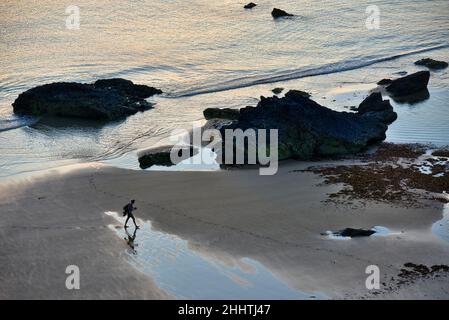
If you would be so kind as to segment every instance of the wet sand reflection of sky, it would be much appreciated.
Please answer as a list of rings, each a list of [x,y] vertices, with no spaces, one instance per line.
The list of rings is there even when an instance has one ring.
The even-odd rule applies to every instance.
[[[126,260],[139,270],[150,276],[158,285],[162,289],[179,299],[305,299],[326,298],[318,293],[306,293],[292,288],[273,275],[273,273],[260,263],[252,259],[244,258],[238,260],[238,265],[228,265],[220,261],[201,255],[189,248],[187,241],[176,236],[153,230],[150,222],[140,222],[142,228],[137,230],[136,238],[133,244],[134,248],[129,247],[126,254]],[[124,219],[115,212],[104,212],[115,219],[121,224],[109,226],[118,236],[128,242],[134,231],[134,226],[129,226],[128,236],[123,227]]]
[[[433,234],[437,236],[439,238],[449,243],[449,203],[444,204],[443,213],[443,218],[433,224],[432,229]]]

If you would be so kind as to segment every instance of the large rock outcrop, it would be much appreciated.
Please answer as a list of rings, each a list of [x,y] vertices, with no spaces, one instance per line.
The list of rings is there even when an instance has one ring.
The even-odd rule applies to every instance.
[[[103,79],[91,84],[75,83],[64,82],[47,84],[30,89],[20,94],[13,104],[14,113],[24,115],[73,117],[97,120],[116,120],[151,108],[153,105],[144,99],[153,95],[163,93],[159,90],[145,85],[135,85],[131,81],[123,79]]]
[[[225,129],[278,129],[278,150],[279,160],[292,158],[306,160],[310,158],[349,154],[359,152],[371,144],[384,140],[388,124],[396,119],[396,114],[388,101],[383,101],[380,93],[372,94],[361,104],[357,113],[339,112],[332,110],[320,105],[297,91],[289,91],[283,98],[273,97],[267,98],[261,97],[261,100],[256,107],[247,107],[240,110],[239,120],[221,129],[223,138]]]
[[[430,76],[430,71],[421,71],[392,81],[391,84],[386,87],[386,90],[394,96],[397,97],[403,97],[412,96],[420,93],[427,90],[427,86],[429,82]]]

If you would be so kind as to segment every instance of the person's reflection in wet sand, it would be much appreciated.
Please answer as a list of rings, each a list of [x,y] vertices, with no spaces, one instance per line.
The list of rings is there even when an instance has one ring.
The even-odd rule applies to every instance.
[[[125,237],[125,241],[126,241],[128,245],[131,249],[132,254],[137,254],[137,251],[135,250],[135,246],[136,248],[137,244],[135,244],[135,241],[137,232],[137,227],[136,229],[135,227],[134,232],[132,236],[128,231],[128,229],[125,229],[125,230],[127,237]]]

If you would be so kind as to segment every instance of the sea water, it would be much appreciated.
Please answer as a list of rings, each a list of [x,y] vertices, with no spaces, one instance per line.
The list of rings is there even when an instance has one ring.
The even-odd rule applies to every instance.
[[[74,1],[23,1],[3,0],[0,6],[0,178],[75,162],[104,161],[126,167],[136,167],[138,151],[165,143],[174,129],[191,128],[192,123],[203,119],[202,111],[209,107],[239,108],[257,104],[260,95],[270,95],[275,86],[312,92],[312,98],[321,104],[340,111],[349,111],[349,106],[356,105],[374,88],[377,81],[385,77],[398,77],[398,71],[412,72],[423,69],[414,66],[413,61],[428,56],[448,61],[449,53],[449,3],[445,0],[425,1],[316,1],[294,0],[260,1],[253,10],[244,10],[242,1],[170,0],[112,1],[81,0],[76,2],[80,16],[79,29],[68,28],[66,10]],[[129,117],[125,120],[102,124],[60,119],[58,121],[14,116],[11,105],[20,93],[35,86],[58,81],[88,82],[110,77],[123,77],[139,83],[161,88],[165,94],[151,99],[156,105],[154,109]],[[386,133],[389,142],[430,142],[440,145],[449,144],[449,80],[447,70],[432,72],[429,99],[413,105],[392,102],[399,117]],[[375,5],[379,10],[379,29],[366,27],[368,5]],[[275,6],[297,15],[291,18],[274,20],[269,13]]]

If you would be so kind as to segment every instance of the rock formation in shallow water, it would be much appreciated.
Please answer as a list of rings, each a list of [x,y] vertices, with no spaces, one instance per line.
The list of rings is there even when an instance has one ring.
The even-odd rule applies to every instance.
[[[123,79],[104,79],[99,80],[92,84],[70,83],[65,82],[48,84],[36,87],[26,91],[19,95],[13,104],[14,113],[24,115],[49,116],[73,117],[97,120],[117,120],[144,110],[150,109],[153,105],[144,99],[163,92],[159,90],[145,85],[135,85],[131,81]]]
[[[433,59],[427,58],[423,59],[422,59],[415,62],[415,65],[424,66],[430,69],[435,70],[444,69],[448,67],[448,63],[444,61],[438,61]]]
[[[261,100],[256,107],[247,107],[240,110],[239,120],[221,129],[223,138],[225,129],[240,129],[244,131],[248,129],[278,129],[278,144],[279,160],[292,158],[306,160],[312,158],[357,153],[371,144],[384,140],[386,136],[387,124],[393,121],[398,117],[388,101],[383,101],[380,94],[372,94],[360,105],[358,113],[337,112],[322,106],[296,91],[289,91],[283,98],[273,97],[267,98],[261,97]]]
[[[273,17],[275,19],[283,17],[290,17],[295,15],[286,12],[286,11],[276,8],[274,8],[271,13],[271,14]]]
[[[139,157],[140,168],[145,169],[156,165],[169,167],[178,164],[172,162],[170,154],[171,156],[172,149],[177,151],[180,161],[187,159],[197,154],[198,154],[198,149],[192,146],[176,146],[178,147],[170,146],[163,146],[148,151],[144,154]]]
[[[430,78],[430,71],[421,71],[398,79],[393,80],[391,84],[386,87],[387,91],[396,97],[401,97],[412,96],[420,93],[427,90],[427,86]]]

